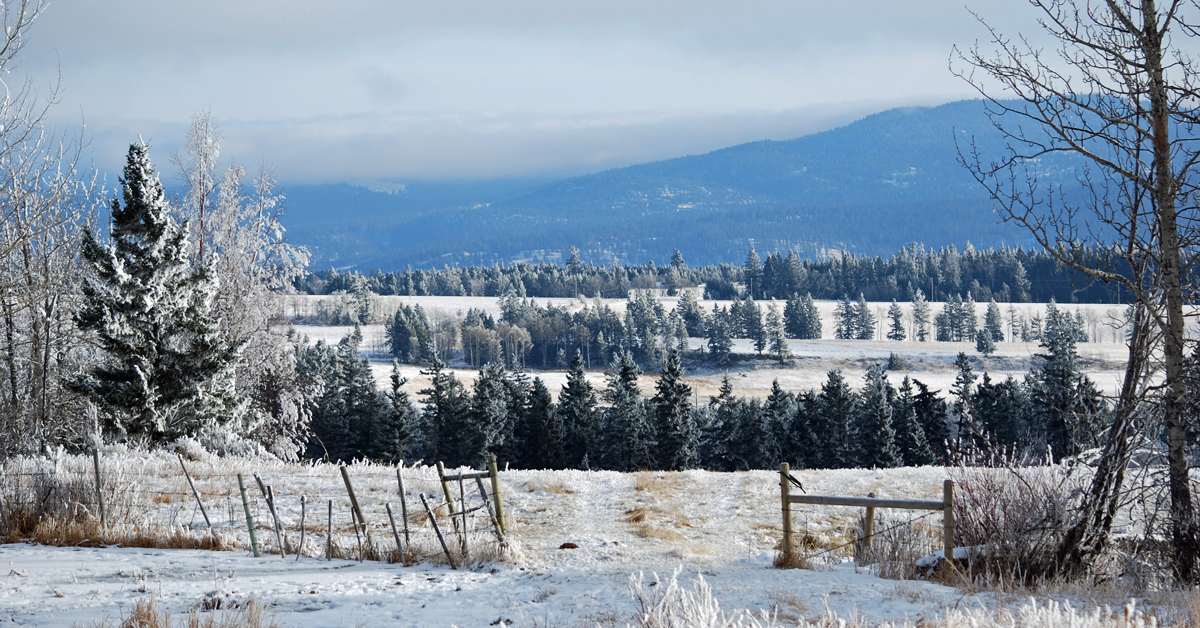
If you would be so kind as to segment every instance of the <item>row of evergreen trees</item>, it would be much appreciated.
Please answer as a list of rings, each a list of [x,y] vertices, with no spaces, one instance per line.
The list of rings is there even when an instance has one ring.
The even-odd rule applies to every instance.
[[[309,456],[341,460],[361,458],[442,460],[453,465],[480,465],[490,452],[517,468],[566,468],[627,470],[701,468],[725,471],[774,468],[781,461],[812,468],[883,467],[930,464],[959,459],[983,459],[993,454],[1074,455],[1091,445],[1106,421],[1106,407],[1093,383],[1080,371],[1071,318],[1052,309],[1039,357],[1023,381],[980,379],[965,353],[956,358],[957,377],[948,397],[907,376],[896,388],[881,365],[870,366],[859,391],[835,369],[818,391],[788,392],[775,382],[766,400],[737,397],[727,377],[717,395],[701,403],[686,384],[678,350],[669,349],[652,394],[645,398],[639,384],[640,371],[631,352],[621,351],[611,366],[605,388],[597,391],[586,378],[584,354],[575,352],[557,402],[542,381],[491,362],[483,366],[471,391],[436,358],[424,373],[432,383],[421,392],[420,411],[401,388],[405,382],[394,367],[390,392],[376,391],[367,361],[358,358],[358,329],[336,346],[299,346],[301,370],[309,380],[322,382],[324,393],[314,405]]]
[[[331,294],[365,289],[379,295],[440,296],[502,296],[510,292],[536,298],[589,296],[627,299],[631,290],[664,288],[673,296],[681,287],[705,285],[710,299],[750,298],[761,301],[772,298],[784,300],[795,294],[809,293],[816,299],[831,300],[862,293],[868,301],[913,300],[920,289],[930,301],[946,301],[954,295],[968,295],[978,302],[1046,302],[1052,299],[1062,302],[1109,303],[1123,301],[1114,288],[1088,281],[1044,252],[1004,248],[978,251],[969,245],[961,252],[952,245],[935,251],[913,243],[889,259],[848,254],[821,260],[803,259],[793,252],[771,252],[764,261],[752,248],[744,263],[690,268],[678,250],[665,267],[654,264],[600,266],[582,263],[574,253],[565,264],[525,263],[479,267],[404,270],[399,272],[345,273],[334,270],[316,271],[297,281],[297,289],[308,294]],[[1101,251],[1089,250],[1085,256],[1100,260]]]

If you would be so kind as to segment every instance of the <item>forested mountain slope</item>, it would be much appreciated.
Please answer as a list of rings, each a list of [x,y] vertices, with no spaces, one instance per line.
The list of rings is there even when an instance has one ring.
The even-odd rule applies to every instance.
[[[385,269],[518,260],[558,259],[569,246],[577,246],[585,260],[665,261],[676,247],[694,264],[741,260],[751,243],[761,250],[792,249],[806,256],[836,250],[887,256],[912,240],[935,246],[969,241],[981,247],[1030,243],[1018,228],[1000,224],[984,191],[959,164],[955,138],[964,146],[974,139],[986,155],[999,155],[1004,144],[984,115],[982,101],[963,101],[930,108],[917,107],[889,110],[836,129],[786,141],[758,141],[703,154],[621,168],[541,185],[531,181],[418,184],[400,193],[385,194],[347,186],[293,190],[290,201],[293,240],[314,248],[318,265]],[[1073,187],[1077,161],[1067,156],[1042,161],[1040,171]]]

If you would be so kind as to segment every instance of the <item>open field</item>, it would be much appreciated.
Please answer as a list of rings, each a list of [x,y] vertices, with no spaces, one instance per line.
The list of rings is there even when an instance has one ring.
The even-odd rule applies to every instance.
[[[913,365],[909,370],[888,372],[894,385],[906,375],[924,382],[935,390],[948,391],[957,373],[952,364],[959,351],[976,358],[979,371],[988,373],[995,381],[1011,376],[1020,380],[1029,370],[1034,357],[1040,350],[1037,343],[1001,342],[992,356],[980,356],[971,342],[895,342],[881,339],[885,324],[877,324],[878,339],[870,341],[848,341],[832,339],[834,301],[817,301],[825,337],[820,340],[793,340],[788,343],[795,359],[792,365],[781,367],[767,358],[750,359],[754,354],[752,341],[735,340],[734,351],[747,358],[725,370],[702,364],[687,364],[687,380],[701,402],[716,394],[724,375],[730,375],[737,394],[750,397],[766,397],[775,378],[786,390],[797,391],[820,387],[830,370],[841,369],[852,386],[859,384],[869,365],[887,360],[891,352],[904,357]],[[1069,312],[1082,311],[1091,341],[1077,345],[1083,369],[1104,393],[1114,394],[1120,385],[1127,353],[1120,324],[1125,306],[1096,304],[1067,304],[1059,307]],[[469,308],[479,308],[499,316],[498,298],[489,297],[379,297],[376,306],[381,316],[394,311],[398,304],[420,305],[431,318],[462,316]],[[386,385],[391,368],[383,325],[365,325],[363,351],[370,358],[380,386]],[[346,326],[298,325],[297,330],[311,339],[335,343],[351,330]],[[339,297],[288,296],[284,312],[290,314],[311,313],[319,300]],[[401,372],[409,381],[405,389],[414,394],[428,385],[418,366],[401,365]],[[1009,307],[1027,319],[1045,312],[1045,304],[1000,304],[1007,323]],[[565,370],[529,371],[543,380],[555,395],[565,382]],[[577,310],[595,302],[566,299],[535,299],[539,303],[551,303]],[[596,385],[603,386],[603,365],[593,364],[588,374]],[[457,367],[451,368],[462,381],[472,382],[478,371]],[[889,303],[871,303],[877,319],[884,322]],[[617,311],[624,311],[625,300],[612,300],[603,302]],[[653,389],[654,376],[649,374],[643,378],[643,392]],[[709,312],[714,303],[727,308],[729,301],[700,301]],[[676,297],[659,297],[665,308],[674,308]],[[705,339],[692,338],[691,347],[702,348]],[[978,304],[977,313],[982,320],[987,304]],[[931,312],[939,312],[943,304],[931,302]],[[907,317],[912,317],[907,304],[902,304]]]

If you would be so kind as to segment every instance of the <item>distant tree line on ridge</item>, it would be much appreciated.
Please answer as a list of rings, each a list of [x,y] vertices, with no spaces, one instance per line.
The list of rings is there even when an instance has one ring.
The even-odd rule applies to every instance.
[[[978,302],[1047,302],[1052,299],[1061,302],[1105,303],[1128,302],[1115,288],[1088,280],[1044,252],[1013,248],[975,250],[969,243],[961,253],[954,245],[936,250],[913,243],[889,259],[847,254],[820,260],[803,259],[794,252],[770,252],[764,261],[753,248],[742,265],[728,264],[690,268],[677,249],[668,265],[660,267],[655,264],[600,266],[582,262],[574,248],[566,264],[535,263],[432,269],[409,269],[393,272],[347,273],[334,270],[314,271],[296,280],[296,288],[305,294],[324,295],[365,290],[378,295],[437,296],[502,296],[511,292],[523,297],[550,298],[598,297],[625,299],[633,290],[662,289],[672,296],[683,287],[705,285],[707,298],[787,299],[798,293],[828,300],[861,294],[869,301],[912,300],[919,289],[931,301],[946,301],[954,295],[969,295]],[[1102,258],[1099,251],[1085,250],[1085,257]]]

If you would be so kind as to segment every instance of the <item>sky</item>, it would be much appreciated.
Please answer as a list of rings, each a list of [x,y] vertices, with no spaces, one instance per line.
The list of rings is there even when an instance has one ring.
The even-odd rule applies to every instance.
[[[50,0],[28,36],[21,64],[8,80],[28,76],[45,92],[60,75],[62,94],[51,115],[58,129],[84,129],[93,161],[104,171],[119,166],[129,142],[145,138],[161,171],[180,144],[191,115],[209,108],[223,130],[222,159],[243,165],[272,164],[281,182],[386,185],[410,180],[567,176],[711,150],[759,139],[787,139],[845,124],[867,114],[898,106],[934,105],[977,95],[947,69],[954,45],[967,46],[988,35],[961,0],[750,1],[648,0],[205,0]],[[1014,0],[967,0],[992,23],[1011,32],[1037,29],[1026,2]]]

